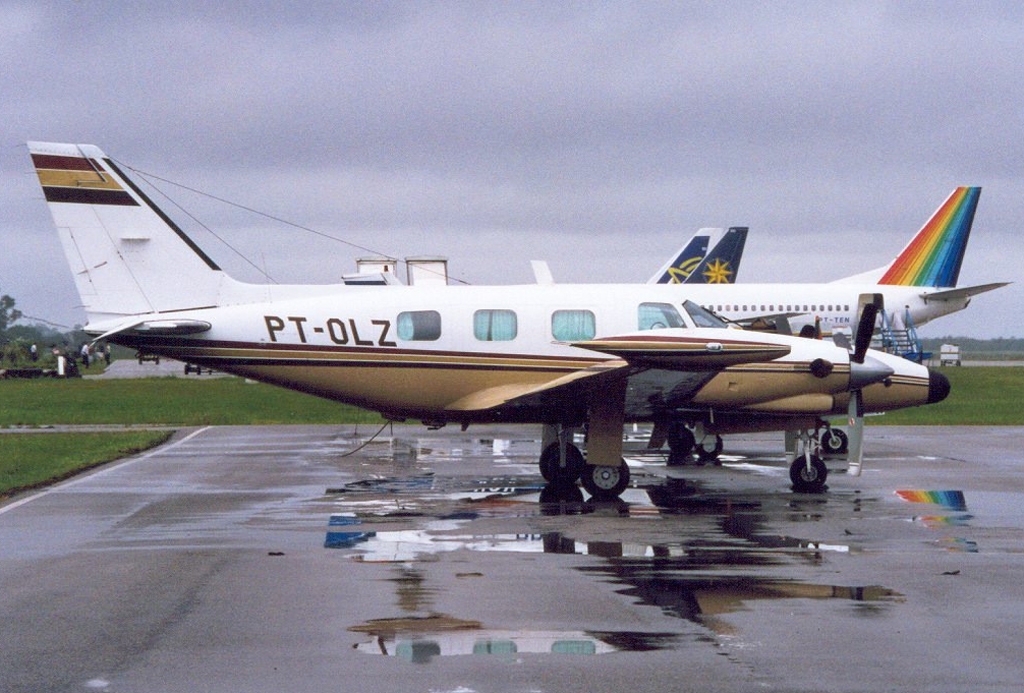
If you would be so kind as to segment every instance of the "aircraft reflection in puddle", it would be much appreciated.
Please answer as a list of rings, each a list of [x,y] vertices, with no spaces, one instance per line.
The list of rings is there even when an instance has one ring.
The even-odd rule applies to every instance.
[[[708,629],[715,635],[731,635],[735,629],[720,617],[747,608],[751,601],[795,599],[832,600],[857,603],[859,613],[873,613],[888,603],[902,601],[902,595],[885,587],[825,585],[747,575],[720,575],[709,572],[727,567],[740,570],[776,563],[765,555],[739,552],[709,554],[672,545],[644,546],[605,541],[581,543],[556,532],[537,535],[522,535],[476,540],[460,547],[497,550],[541,550],[546,553],[588,554],[608,559],[600,565],[578,566],[581,572],[601,575],[625,587],[617,591],[636,599],[638,603],[659,607],[665,615],[684,619]],[[372,636],[370,640],[353,646],[361,652],[394,656],[422,664],[437,656],[494,654],[512,656],[520,653],[595,654],[616,651],[637,651],[675,647],[680,643],[681,634],[657,633],[601,633],[578,631],[504,631],[483,629],[480,623],[438,614],[422,617],[405,617],[373,620],[349,629]],[[399,584],[399,604],[407,612],[424,611],[432,591],[423,589],[423,574],[408,567],[417,550],[426,547],[455,550],[457,541],[436,544],[411,541],[406,562],[395,564],[402,576],[392,580]],[[374,560],[373,553],[361,555],[361,560]]]
[[[920,504],[931,504],[953,511],[953,514],[940,515],[934,514],[914,516],[913,520],[933,529],[945,529],[951,527],[967,527],[974,516],[967,513],[966,498],[962,490],[896,490],[895,495],[904,501]],[[958,537],[944,537],[936,543],[953,552],[978,553],[977,543],[969,539]]]
[[[434,598],[438,590],[427,585],[425,572],[410,565],[396,565],[389,581],[395,584],[397,607],[406,615],[392,618],[374,619],[348,629],[353,632],[367,634],[371,639],[352,645],[355,650],[365,653],[392,656],[414,663],[426,663],[439,656],[474,655],[487,655],[513,658],[521,654],[593,655],[619,651],[645,651],[670,647],[679,636],[672,633],[660,633],[535,630],[508,630],[484,629],[479,621],[456,618],[433,610]],[[481,573],[456,574],[457,579],[483,577]]]
[[[751,601],[794,599],[838,600],[858,603],[862,612],[871,613],[889,602],[902,601],[902,594],[878,585],[858,586],[826,585],[745,575],[702,575],[696,572],[690,561],[667,559],[646,561],[624,558],[609,561],[606,565],[579,567],[581,571],[605,576],[625,587],[618,592],[636,599],[638,603],[659,607],[663,613],[702,625],[720,635],[733,633],[734,629],[719,616],[746,609]]]
[[[658,606],[666,615],[690,621],[711,632],[697,639],[714,643],[714,636],[731,633],[732,628],[722,617],[756,601],[797,599],[826,600],[856,605],[855,613],[871,614],[902,597],[886,587],[817,584],[757,575],[766,567],[796,563],[818,564],[827,552],[851,553],[849,545],[819,543],[782,535],[770,529],[769,514],[793,523],[820,519],[826,504],[844,504],[843,497],[795,499],[790,496],[709,493],[683,480],[663,478],[626,493],[623,502],[606,507],[590,506],[590,512],[631,516],[660,515],[672,523],[678,522],[681,539],[662,542],[579,541],[560,532],[497,534],[474,531],[475,519],[493,517],[497,507],[507,515],[530,516],[526,508],[536,506],[537,487],[516,486],[523,479],[487,479],[485,487],[457,488],[469,482],[423,475],[415,478],[362,481],[337,490],[344,512],[331,517],[325,546],[350,549],[361,562],[391,563],[404,572],[427,556],[459,550],[575,554],[602,558],[597,564],[589,560],[576,569],[621,584],[620,592],[644,604]],[[437,614],[367,622],[352,629],[371,638],[354,646],[359,651],[423,662],[445,655],[547,653],[600,653],[633,648],[617,643],[640,643],[645,647],[678,647],[680,635],[656,634],[485,630],[481,625]],[[410,511],[404,497],[396,503],[395,494],[422,497],[425,488],[434,500]],[[850,512],[859,512],[863,499],[854,496]],[[417,613],[431,613],[420,604]]]
[[[646,651],[669,648],[679,636],[673,634],[617,632],[494,630],[482,629],[478,622],[461,620],[442,615],[436,615],[424,618],[403,618],[374,620],[348,630],[368,634],[373,639],[352,646],[359,652],[392,656],[414,663],[429,663],[434,657],[447,656],[486,655],[512,658],[521,654],[594,655],[625,651]]]

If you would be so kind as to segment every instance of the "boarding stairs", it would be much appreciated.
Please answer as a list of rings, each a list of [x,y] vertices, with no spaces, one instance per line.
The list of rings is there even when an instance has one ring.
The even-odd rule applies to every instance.
[[[909,308],[905,308],[901,316],[895,313],[891,316],[884,310],[880,312],[881,326],[871,342],[873,347],[889,353],[895,354],[912,361],[922,363],[931,357],[931,352],[923,352],[922,343],[916,331]]]

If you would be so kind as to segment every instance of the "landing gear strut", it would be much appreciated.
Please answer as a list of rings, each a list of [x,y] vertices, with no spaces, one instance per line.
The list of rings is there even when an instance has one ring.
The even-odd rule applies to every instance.
[[[669,424],[667,434],[667,441],[670,451],[667,464],[671,466],[684,464],[689,460],[696,442],[694,434],[683,422],[678,421],[674,421]]]
[[[809,432],[801,431],[799,436],[802,452],[796,456],[790,468],[790,478],[795,492],[804,493],[820,493],[825,490],[828,471],[827,467],[813,448],[813,438]]]

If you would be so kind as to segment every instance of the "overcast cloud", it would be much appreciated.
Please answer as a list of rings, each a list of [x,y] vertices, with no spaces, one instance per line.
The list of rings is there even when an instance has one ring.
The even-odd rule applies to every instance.
[[[68,326],[85,320],[23,143],[28,140],[94,143],[128,166],[339,238],[348,245],[248,214],[153,178],[169,210],[223,266],[241,279],[259,280],[255,265],[280,282],[335,281],[370,250],[398,256],[447,255],[452,275],[471,283],[532,282],[529,259],[547,259],[558,281],[643,281],[700,226],[751,226],[740,281],[826,281],[888,263],[956,185],[984,186],[960,285],[1013,280],[1013,286],[976,298],[970,309],[927,325],[925,336],[1024,337],[1021,221],[1024,217],[1024,5],[1018,2],[527,3],[36,2],[0,2],[0,288],[27,314]],[[248,263],[174,207],[176,203],[245,255]]]

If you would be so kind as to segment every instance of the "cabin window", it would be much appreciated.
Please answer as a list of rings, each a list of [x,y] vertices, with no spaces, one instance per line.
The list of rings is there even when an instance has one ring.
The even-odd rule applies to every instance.
[[[638,308],[638,330],[644,330],[685,327],[685,323],[679,313],[673,305],[664,303],[642,303]]]
[[[411,311],[399,313],[397,323],[397,334],[399,339],[407,341],[435,341],[440,338],[441,330],[441,317],[437,311]]]
[[[474,336],[480,341],[510,341],[515,339],[517,335],[517,315],[514,311],[508,310],[495,309],[493,310],[479,310],[474,313]]]
[[[596,333],[596,320],[593,312],[588,310],[557,310],[552,315],[552,336],[558,341],[575,341],[592,339]]]

